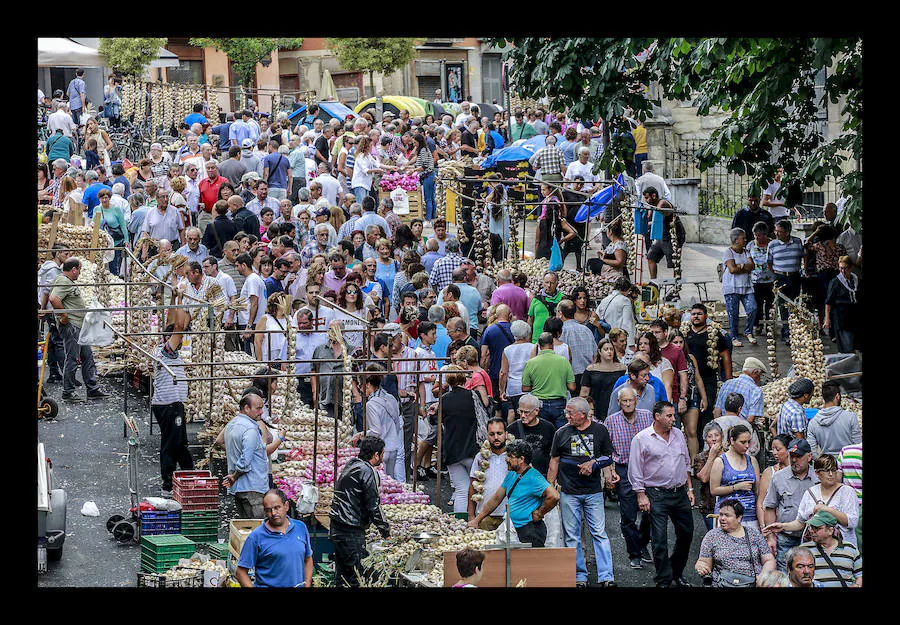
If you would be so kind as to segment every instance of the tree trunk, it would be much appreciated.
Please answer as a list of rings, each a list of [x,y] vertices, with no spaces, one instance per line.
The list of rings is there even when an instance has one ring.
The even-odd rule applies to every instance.
[[[372,90],[372,97],[375,97],[376,93],[375,94],[374,81],[374,71],[370,70],[369,74],[370,76],[370,86]]]

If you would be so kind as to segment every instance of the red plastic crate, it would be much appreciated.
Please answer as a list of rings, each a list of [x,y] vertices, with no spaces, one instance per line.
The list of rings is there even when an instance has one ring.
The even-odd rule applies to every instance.
[[[181,504],[183,510],[204,510],[217,509],[219,505],[219,479],[212,476],[211,471],[176,471],[173,475],[173,498]]]

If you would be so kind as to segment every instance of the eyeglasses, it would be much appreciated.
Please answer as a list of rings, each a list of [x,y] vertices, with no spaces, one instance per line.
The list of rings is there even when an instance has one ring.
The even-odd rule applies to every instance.
[[[834,474],[839,470],[835,469],[819,469],[814,471],[817,473],[826,474]]]

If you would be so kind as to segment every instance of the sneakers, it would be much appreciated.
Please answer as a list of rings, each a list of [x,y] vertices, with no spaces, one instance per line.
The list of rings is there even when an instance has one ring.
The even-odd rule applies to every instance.
[[[643,569],[643,566],[641,558],[634,558],[629,561],[629,566],[633,569]]]
[[[87,398],[92,399],[97,399],[106,398],[110,396],[110,394],[105,392],[98,387],[98,388],[87,392]]]
[[[683,577],[678,577],[673,580],[672,585],[675,587],[689,588],[693,586]]]
[[[434,467],[430,467],[426,469],[425,470],[426,475],[430,478],[436,479],[438,475],[438,473],[435,469]]]
[[[418,481],[426,481],[430,478],[429,477],[425,470],[420,466],[418,466],[416,472]]]
[[[81,397],[75,394],[73,390],[69,392],[64,392],[60,395],[62,399],[68,401],[73,401],[78,402],[83,401]]]
[[[617,585],[615,581],[613,580],[605,580],[598,583],[598,587],[607,588],[616,587]]]
[[[576,587],[579,588],[586,588],[588,587],[588,583],[585,581],[576,581]]]
[[[641,555],[641,561],[647,563],[651,563],[654,561],[653,560],[649,552],[648,548],[645,547]]]
[[[61,375],[56,374],[52,374],[47,378],[46,382],[51,383],[61,382],[63,378],[62,377]]]

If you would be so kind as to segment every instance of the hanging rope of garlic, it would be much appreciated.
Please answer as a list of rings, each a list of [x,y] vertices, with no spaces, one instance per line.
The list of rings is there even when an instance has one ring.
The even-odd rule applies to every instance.
[[[621,221],[623,233],[623,240],[626,246],[626,270],[625,274],[629,279],[633,279],[635,267],[637,244],[636,234],[634,226],[634,213],[631,204],[631,195],[626,195],[623,199],[620,204],[622,208],[621,215]]]
[[[767,348],[769,369],[772,379],[776,379],[780,376],[776,354],[775,323],[777,306],[772,305],[767,316],[766,331]]]
[[[676,220],[678,218],[673,215],[669,229],[672,247],[673,273],[673,277],[676,282],[671,292],[674,297],[679,297],[682,288],[680,282],[682,279],[682,247],[677,235]]]
[[[482,501],[484,497],[484,493],[486,477],[486,473],[490,466],[490,458],[492,454],[491,446],[489,440],[485,440],[482,444],[476,458],[479,463],[479,470],[475,471],[474,475],[473,486],[474,493],[471,499],[476,503]],[[515,440],[515,436],[507,432],[506,441],[507,445]]]
[[[512,201],[507,197],[504,209],[506,213],[510,215],[509,242],[509,250],[513,269],[517,271],[519,264],[518,237],[519,211],[513,205]]]
[[[161,85],[150,85],[149,89],[150,95],[151,117],[151,127],[154,134],[158,134],[163,122],[162,109],[163,111],[163,95]]]

